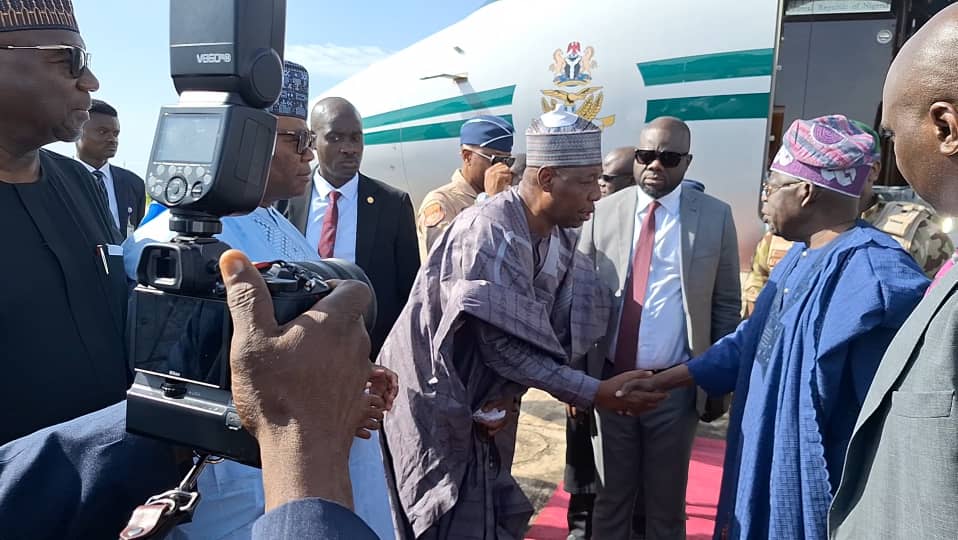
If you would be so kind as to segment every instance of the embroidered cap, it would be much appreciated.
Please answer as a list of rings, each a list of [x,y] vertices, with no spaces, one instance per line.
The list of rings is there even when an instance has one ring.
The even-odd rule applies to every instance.
[[[853,197],[860,197],[866,179],[875,160],[873,136],[865,132],[842,115],[831,115],[808,120],[795,120],[784,135],[781,147],[770,167],[774,171]]]
[[[280,95],[275,103],[270,107],[269,112],[277,116],[283,116],[299,118],[303,120],[307,120],[307,106],[309,94],[309,76],[305,67],[290,61],[284,61],[283,86]]]
[[[601,130],[593,123],[570,112],[558,108],[534,119],[526,132],[527,148],[527,166],[532,167],[570,167],[594,165],[602,165],[601,142]]]
[[[0,32],[47,29],[58,29],[79,32],[71,0],[0,0]]]

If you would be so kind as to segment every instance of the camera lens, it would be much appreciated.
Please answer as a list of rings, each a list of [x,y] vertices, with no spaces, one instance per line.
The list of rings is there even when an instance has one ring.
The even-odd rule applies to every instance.
[[[375,290],[371,282],[363,270],[358,266],[345,260],[328,258],[319,261],[299,262],[291,263],[315,273],[323,280],[355,280],[364,283],[369,287],[371,294],[371,300],[364,316],[367,331],[371,332],[375,324],[377,313]]]

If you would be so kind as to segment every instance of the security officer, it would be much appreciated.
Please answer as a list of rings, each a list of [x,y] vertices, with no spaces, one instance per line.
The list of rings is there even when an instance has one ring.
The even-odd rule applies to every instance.
[[[954,245],[935,220],[935,212],[929,207],[921,203],[885,200],[873,191],[873,185],[881,170],[880,159],[876,159],[861,195],[861,218],[894,238],[908,251],[929,277],[934,277],[939,268],[953,255]],[[743,284],[743,316],[748,317],[773,268],[791,248],[793,243],[767,232],[758,245],[752,261],[752,268]],[[859,127],[873,135],[876,145],[872,151],[880,155],[879,139],[876,133],[866,125],[856,122]]]
[[[417,227],[421,257],[424,261],[429,249],[455,217],[464,209],[474,204],[480,195],[492,196],[511,187],[513,177],[510,169],[516,160],[511,154],[513,145],[514,127],[498,116],[482,115],[466,121],[460,131],[462,167],[454,172],[450,182],[428,193],[422,203],[417,216]]]

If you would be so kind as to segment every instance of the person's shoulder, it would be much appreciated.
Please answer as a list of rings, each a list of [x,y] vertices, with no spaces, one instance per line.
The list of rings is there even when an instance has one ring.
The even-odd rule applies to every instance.
[[[53,168],[62,174],[77,175],[82,175],[89,176],[90,174],[82,164],[73,158],[45,149],[40,149],[39,153],[42,167],[47,168]]]
[[[696,202],[705,212],[727,213],[731,214],[731,206],[726,202],[712,195],[696,189],[683,188],[682,193],[683,197]]]
[[[859,226],[854,234],[858,235],[861,240],[852,244],[856,246],[850,262],[865,264],[874,278],[879,280],[883,285],[896,286],[902,286],[908,288],[927,285],[928,280],[924,272],[918,265],[914,259],[894,238],[872,226]]]
[[[128,169],[111,164],[110,166],[113,170],[122,173],[120,174],[132,177],[139,181],[141,183],[143,183],[143,179],[139,175],[132,171]]]
[[[359,176],[359,181],[362,183],[368,183],[368,185],[373,186],[381,195],[398,199],[409,197],[408,193],[400,189],[390,185],[385,182],[375,179],[360,173]]]
[[[595,204],[596,214],[608,212],[612,209],[617,208],[624,204],[632,202],[637,196],[638,187],[634,185],[630,185],[598,200]]]

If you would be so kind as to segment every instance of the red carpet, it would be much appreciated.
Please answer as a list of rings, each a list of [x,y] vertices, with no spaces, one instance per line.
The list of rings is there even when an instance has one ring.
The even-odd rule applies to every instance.
[[[693,448],[689,472],[689,484],[687,492],[687,511],[688,515],[687,532],[687,540],[708,540],[712,538],[716,509],[719,493],[725,447],[725,441],[698,437]],[[569,496],[560,485],[553,496],[537,517],[526,536],[526,540],[565,540],[568,535],[566,517]]]

